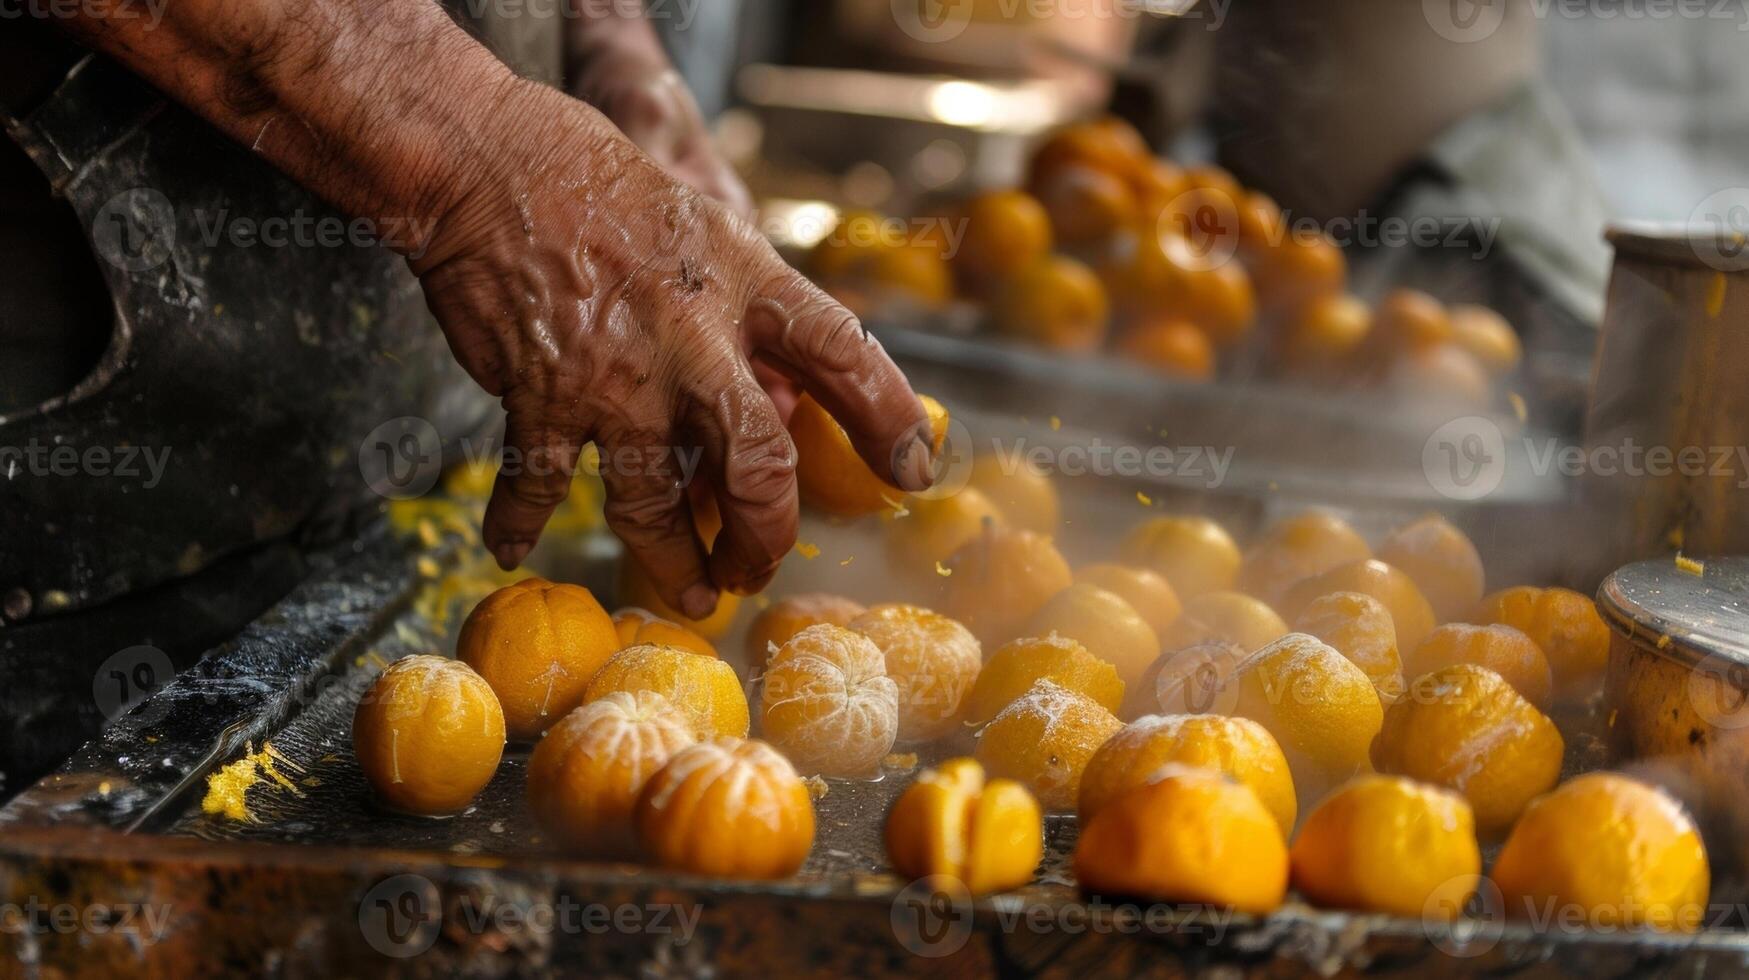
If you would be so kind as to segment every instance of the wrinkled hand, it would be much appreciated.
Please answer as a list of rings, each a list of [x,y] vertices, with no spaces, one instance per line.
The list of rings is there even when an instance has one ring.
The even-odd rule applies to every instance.
[[[607,519],[668,601],[689,617],[702,618],[714,608],[719,588],[748,593],[764,586],[794,542],[798,521],[794,445],[752,366],[761,361],[797,381],[842,421],[863,459],[907,491],[927,487],[931,462],[926,415],[906,380],[854,317],[788,266],[750,226],[672,177],[618,134],[596,112],[556,91],[522,84],[501,132],[488,133],[497,159],[445,217],[415,271],[460,363],[508,409],[506,461],[488,505],[483,532],[487,545],[506,569],[520,564],[567,491],[582,446],[592,440],[601,448]],[[695,475],[714,488],[724,528],[708,556],[692,522],[684,488]],[[703,458],[697,474],[681,465],[693,451]]]
[[[592,49],[573,83],[573,93],[603,113],[623,134],[674,177],[722,203],[744,219],[752,216],[752,198],[738,175],[717,150],[694,97],[678,72],[661,57],[634,46],[602,45]]]

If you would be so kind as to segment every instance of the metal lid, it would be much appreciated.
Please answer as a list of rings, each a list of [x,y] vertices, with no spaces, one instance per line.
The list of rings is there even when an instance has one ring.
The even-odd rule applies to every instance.
[[[1675,659],[1698,663],[1709,658],[1724,658],[1737,663],[1749,663],[1749,556],[1706,559],[1697,572],[1669,558],[1644,561],[1624,566],[1607,577],[1598,591],[1599,610],[1614,626],[1632,636],[1646,635]]]

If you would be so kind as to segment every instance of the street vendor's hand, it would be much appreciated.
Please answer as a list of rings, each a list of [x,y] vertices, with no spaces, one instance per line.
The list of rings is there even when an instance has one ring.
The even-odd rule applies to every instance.
[[[519,564],[570,487],[571,471],[585,441],[601,445],[608,520],[675,608],[696,619],[710,613],[719,587],[744,592],[763,587],[794,542],[797,525],[795,449],[752,364],[761,360],[801,383],[843,422],[866,461],[905,490],[927,487],[931,457],[925,413],[900,372],[853,316],[784,263],[748,224],[666,173],[585,105],[541,86],[525,84],[489,144],[500,149],[440,223],[427,254],[415,264],[430,303],[463,366],[508,408],[507,443],[526,464],[500,476],[485,517],[485,540],[505,568]],[[708,557],[692,524],[678,455],[701,449],[702,471],[717,494],[724,527]]]
[[[511,471],[500,476],[488,506],[483,537],[501,565],[519,565],[568,491],[581,447],[592,440],[602,448],[607,518],[667,601],[691,618],[709,615],[721,588],[747,592],[762,587],[793,543],[798,522],[794,445],[752,365],[769,364],[806,388],[844,424],[863,459],[903,489],[921,490],[930,482],[929,428],[922,406],[889,358],[850,314],[786,265],[748,223],[668,174],[589,106],[549,87],[521,80],[427,0],[187,0],[164,7],[162,23],[118,13],[113,5],[85,5],[57,24],[122,62],[336,206],[388,232],[382,241],[406,255],[459,361],[507,407]],[[687,474],[714,488],[724,527],[707,556],[685,502]],[[679,466],[696,451],[697,472]]]

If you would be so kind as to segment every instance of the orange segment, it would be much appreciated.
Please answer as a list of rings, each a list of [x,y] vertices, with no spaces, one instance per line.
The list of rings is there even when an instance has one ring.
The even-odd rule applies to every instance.
[[[1043,853],[1042,817],[1037,801],[1016,781],[1000,779],[987,781],[982,767],[973,759],[956,757],[922,773],[898,798],[888,816],[884,837],[889,858],[898,873],[913,880],[941,874],[958,880],[974,895],[1017,887],[1029,881]]]
[[[588,589],[532,577],[493,592],[476,606],[461,628],[457,645],[457,656],[489,683],[503,708],[508,733],[512,738],[531,739],[579,704],[593,675],[620,647],[613,621]]]
[[[866,776],[878,773],[881,760],[890,753],[898,731],[899,695],[897,684],[887,675],[881,650],[865,636],[846,628],[820,624],[806,629],[790,639],[769,662],[762,680],[761,711],[762,733],[803,772],[837,776]]]
[[[389,664],[360,701],[353,716],[353,748],[364,775],[377,795],[391,807],[411,813],[436,815],[460,812],[489,783],[496,771],[506,740],[505,717],[489,684],[464,663],[430,655],[414,655]]]

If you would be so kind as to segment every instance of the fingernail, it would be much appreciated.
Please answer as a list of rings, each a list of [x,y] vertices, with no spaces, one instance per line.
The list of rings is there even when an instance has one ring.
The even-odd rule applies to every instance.
[[[681,594],[681,611],[688,619],[701,620],[710,616],[716,610],[718,595],[716,590],[707,585],[700,583],[689,587]]]
[[[502,569],[506,571],[514,570],[520,565],[531,549],[532,545],[528,542],[506,542],[498,547],[494,552],[496,560]]]
[[[894,473],[898,487],[909,492],[919,492],[927,489],[933,484],[932,463],[932,453],[929,443],[919,436],[913,436],[900,452],[895,461]]]

